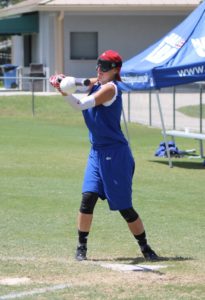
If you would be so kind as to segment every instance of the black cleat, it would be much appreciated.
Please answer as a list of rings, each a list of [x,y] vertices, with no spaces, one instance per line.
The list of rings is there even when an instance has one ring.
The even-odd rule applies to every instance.
[[[143,248],[141,248],[142,253],[144,257],[147,261],[155,261],[159,259],[158,255],[153,251],[149,245],[148,245]]]
[[[87,260],[86,254],[87,252],[87,247],[85,245],[81,245],[77,247],[76,254],[75,256],[76,260],[80,261]]]

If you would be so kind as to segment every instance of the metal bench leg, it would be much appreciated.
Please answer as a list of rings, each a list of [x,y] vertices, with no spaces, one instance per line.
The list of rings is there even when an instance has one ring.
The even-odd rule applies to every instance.
[[[199,140],[200,146],[200,152],[201,158],[204,158],[203,147],[203,141],[201,140]]]

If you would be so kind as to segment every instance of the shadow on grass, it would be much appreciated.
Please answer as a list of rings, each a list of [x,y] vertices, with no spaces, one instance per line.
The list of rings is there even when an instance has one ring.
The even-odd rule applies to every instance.
[[[188,257],[174,256],[176,257],[160,257],[156,260],[152,261],[147,261],[142,257],[119,257],[115,258],[101,259],[91,259],[91,260],[96,262],[100,261],[113,262],[125,262],[129,264],[137,264],[147,262],[152,263],[156,263],[166,261],[187,261],[194,260],[194,258]]]
[[[152,261],[146,261],[143,257],[127,258],[129,257],[125,258],[121,257],[115,259],[115,261],[129,261],[129,264],[136,264],[144,262],[155,263],[166,261],[185,261],[194,260],[193,258],[189,257],[183,257],[177,256],[175,257],[160,257],[156,260]]]
[[[172,160],[173,167],[183,168],[188,169],[205,169],[205,164],[202,160],[202,162],[196,162],[192,160],[193,161],[180,161]],[[160,164],[167,165],[169,168],[169,164],[168,160],[158,161],[160,160],[149,160],[149,162],[159,163]]]

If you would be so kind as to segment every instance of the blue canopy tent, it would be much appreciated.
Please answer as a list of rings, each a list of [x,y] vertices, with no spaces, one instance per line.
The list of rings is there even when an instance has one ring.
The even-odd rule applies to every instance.
[[[184,84],[201,81],[205,81],[205,2],[202,2],[186,19],[157,42],[149,47],[144,51],[123,63],[121,74],[122,79],[121,88],[125,91],[148,90],[156,90],[156,91],[164,138],[166,144],[166,134],[160,102],[158,90],[165,87],[169,87]],[[169,156],[169,162],[171,167],[170,154]],[[167,145],[167,152],[169,153]]]

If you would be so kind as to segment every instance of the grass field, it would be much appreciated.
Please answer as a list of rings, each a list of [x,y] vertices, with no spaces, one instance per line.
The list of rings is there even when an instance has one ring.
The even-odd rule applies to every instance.
[[[191,105],[189,106],[180,107],[178,110],[178,111],[188,116],[198,118],[200,117],[200,109],[199,105]],[[202,104],[202,118],[205,119],[205,104]]]
[[[154,153],[162,139],[160,130],[134,124],[129,124],[132,149],[136,162],[136,170],[133,182],[133,202],[144,222],[150,244],[162,258],[151,266],[159,264],[166,267],[157,271],[121,272],[101,267],[100,263],[147,265],[140,252],[126,225],[117,212],[110,212],[106,201],[99,201],[96,208],[92,230],[89,239],[88,262],[77,263],[74,259],[77,238],[76,225],[76,218],[81,198],[81,184],[89,146],[86,130],[80,112],[75,112],[66,105],[61,97],[36,97],[35,117],[32,117],[30,97],[24,96],[14,97],[0,97],[0,103],[0,255],[0,280],[16,277],[21,278],[26,277],[30,279],[29,283],[18,286],[0,284],[0,299],[35,299],[40,300],[51,299],[74,300],[90,299],[105,300],[125,299],[170,300],[205,299],[205,223],[204,219],[205,211],[204,195],[205,169],[201,160],[185,158],[174,159],[174,168],[170,169],[166,159],[154,158]],[[194,148],[199,145],[194,141],[181,139],[178,147],[182,150]],[[58,284],[67,284],[70,286],[57,290]],[[54,287],[53,292],[45,289],[50,287]]]

